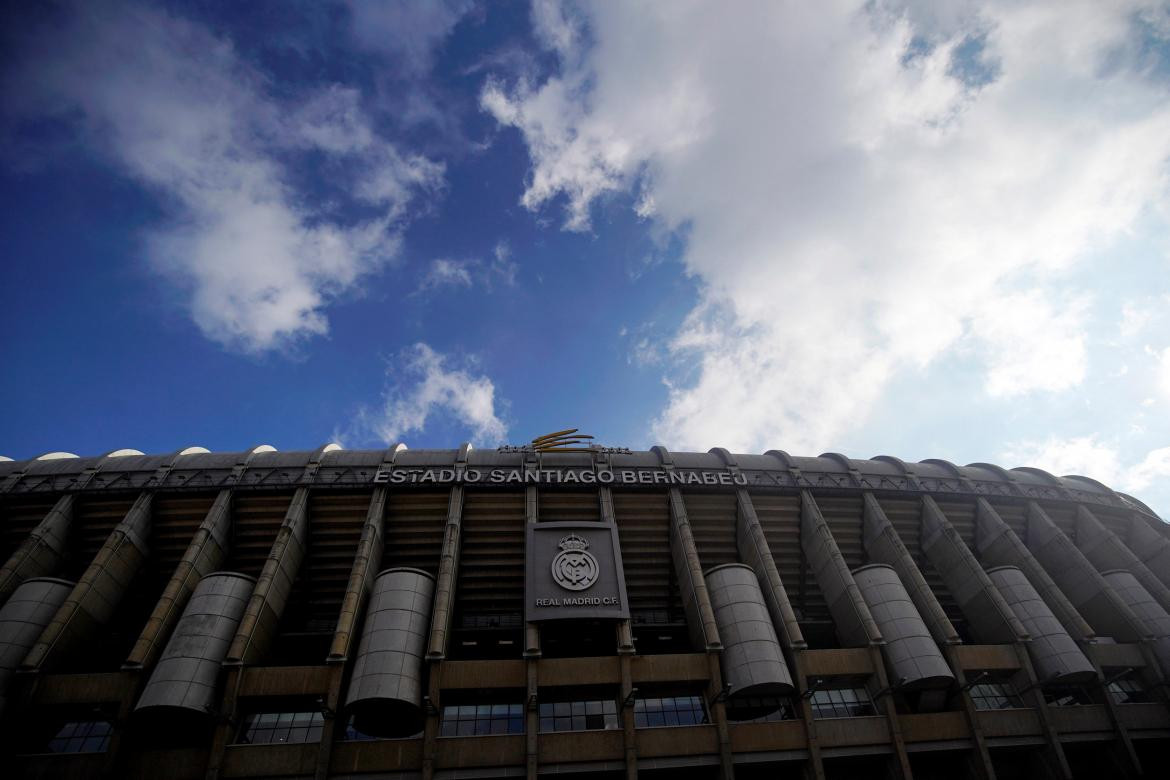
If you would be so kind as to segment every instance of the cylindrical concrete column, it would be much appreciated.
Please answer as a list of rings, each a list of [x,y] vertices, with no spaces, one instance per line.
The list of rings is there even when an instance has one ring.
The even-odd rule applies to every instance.
[[[722,660],[723,679],[731,697],[789,695],[793,689],[793,680],[785,662],[776,632],[755,573],[746,564],[727,564],[712,568],[704,575],[719,635],[723,645]]]
[[[987,571],[989,577],[1030,635],[1029,652],[1041,681],[1060,683],[1083,683],[1096,679],[1097,672],[1021,570],[1014,566],[1000,566]]]
[[[884,564],[869,564],[853,571],[853,576],[886,643],[883,654],[890,670],[891,682],[900,683],[901,690],[908,692],[923,690],[948,688],[954,681],[954,676],[897,573],[891,566]]]
[[[423,665],[435,586],[435,578],[422,570],[396,567],[379,573],[374,582],[346,699],[346,706],[355,717],[355,729],[373,736],[408,736],[422,729]]]
[[[136,707],[136,712],[144,710],[188,712],[202,714],[213,711],[217,700],[216,689],[220,670],[254,587],[255,579],[239,572],[212,572],[200,580],[182,614]]]
[[[54,578],[33,578],[25,581],[16,589],[0,610],[0,714],[4,710],[6,693],[15,671],[75,586],[73,582]]]
[[[1154,637],[1154,651],[1165,675],[1170,676],[1170,615],[1138,580],[1131,572],[1123,570],[1111,570],[1103,573],[1103,577],[1116,594],[1129,606],[1148,633]]]

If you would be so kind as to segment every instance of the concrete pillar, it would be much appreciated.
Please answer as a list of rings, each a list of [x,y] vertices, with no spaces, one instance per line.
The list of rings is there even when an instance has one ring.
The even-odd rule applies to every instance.
[[[878,563],[862,567],[853,571],[853,576],[885,640],[883,652],[889,671],[889,677],[906,693],[923,692],[919,700],[919,710],[938,710],[945,704],[946,692],[954,682],[954,676],[896,572],[890,565]]]
[[[216,711],[217,689],[221,666],[256,583],[253,578],[236,572],[216,572],[203,577],[195,588],[135,708],[136,713],[183,713],[203,716]]]
[[[748,492],[742,489],[737,492],[737,518],[736,535],[737,549],[740,560],[752,568],[755,573],[776,632],[783,647],[790,651],[807,647],[789,598],[780,576],[763,530]]]
[[[929,586],[913,558],[873,494],[866,492],[863,497],[863,543],[871,561],[891,566],[909,594],[918,613],[938,645],[959,644],[961,640],[935,595]]]
[[[792,693],[793,683],[755,573],[749,566],[742,564],[727,564],[709,569],[705,578],[723,649],[721,654],[723,679],[729,687],[729,696],[786,696]]]
[[[988,570],[988,576],[1021,621],[1032,638],[1028,648],[1039,679],[1046,682],[1076,684],[1087,683],[1097,679],[1097,672],[1021,570],[1013,566],[1000,566]]]
[[[77,650],[110,620],[148,555],[147,543],[152,525],[152,493],[142,493],[122,520],[111,533],[72,591],[61,606],[23,662],[22,668],[41,670],[49,668],[61,658]]]
[[[346,698],[346,708],[354,714],[355,726],[359,731],[376,736],[408,736],[417,732],[423,727],[423,661],[436,580],[429,574],[418,569],[396,568],[383,571],[375,579]]]
[[[1027,545],[1080,614],[1085,617],[1098,634],[1110,636],[1119,641],[1135,642],[1143,638],[1145,629],[1126,604],[1115,594],[1101,575],[1035,501],[1028,505]]]
[[[1027,632],[1015,614],[997,590],[971,551],[931,497],[924,495],[922,507],[921,547],[941,577],[980,640],[985,643],[1011,643],[1027,638]]]
[[[684,501],[678,488],[671,488],[669,492],[670,522],[670,546],[673,564],[693,644],[697,649],[709,651],[720,649],[721,645],[718,632],[701,568],[701,562],[694,541]]]
[[[1078,505],[1076,521],[1076,542],[1079,549],[1100,572],[1118,569],[1129,571],[1165,610],[1170,610],[1170,587],[1163,583],[1119,537],[1103,525],[1094,514],[1082,505]]]
[[[74,583],[65,580],[52,578],[33,578],[25,581],[16,589],[0,610],[0,717],[4,714],[8,690],[16,670],[31,648],[74,587]]]
[[[228,536],[231,526],[231,490],[221,490],[211,508],[196,532],[122,668],[130,670],[149,669],[153,664],[199,582],[222,565],[228,550]]]
[[[1153,638],[1153,649],[1164,674],[1170,678],[1170,615],[1152,596],[1131,572],[1120,570],[1115,570],[1102,573],[1104,578],[1113,590],[1127,605],[1142,623],[1147,634]]]
[[[981,498],[977,502],[976,527],[976,542],[983,564],[988,567],[999,566],[1014,566],[1021,570],[1072,638],[1078,642],[1092,640],[1095,636],[1094,630],[1084,619],[1025,544],[1002,519],[989,502]]]
[[[1135,553],[1145,566],[1165,585],[1170,587],[1170,539],[1156,526],[1157,522],[1135,512],[1131,518],[1126,543],[1130,550]],[[1162,522],[1161,527],[1166,525]]]
[[[386,508],[387,488],[383,486],[376,486],[373,491],[352,566],[336,628],[327,661],[333,664],[343,664],[348,660],[356,631],[357,621],[365,605],[380,567],[383,551],[383,526]]]
[[[253,665],[263,658],[276,634],[279,622],[290,595],[304,557],[309,524],[308,507],[309,488],[298,488],[291,501],[265,564],[261,571],[225,661],[229,665]]]
[[[880,644],[883,638],[852,576],[824,518],[810,493],[804,490],[801,495],[801,546],[830,610],[839,638],[845,646],[863,646]]]
[[[51,576],[59,570],[64,560],[66,552],[65,544],[73,516],[74,494],[66,494],[60,498],[49,512],[24,540],[0,569],[0,605],[4,604],[16,589],[25,581],[31,578]]]

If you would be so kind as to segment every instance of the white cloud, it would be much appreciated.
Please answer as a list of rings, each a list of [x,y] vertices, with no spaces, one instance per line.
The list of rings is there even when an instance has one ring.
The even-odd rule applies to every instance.
[[[518,264],[512,260],[512,250],[508,241],[501,239],[496,244],[493,250],[493,259],[491,263],[491,272],[501,280],[506,286],[514,286],[519,268]]]
[[[423,277],[415,293],[420,293],[444,287],[472,287],[471,265],[470,261],[462,261],[447,259],[437,259],[432,261],[427,272]]]
[[[1001,460],[1012,467],[1022,465],[1042,469],[1058,476],[1075,475],[1090,477],[1108,486],[1121,489],[1123,474],[1117,445],[1098,440],[1095,435],[1065,438],[1052,437],[1036,442],[1018,442],[1008,447],[1001,456]]]
[[[1170,347],[1166,347],[1161,352],[1156,354],[1155,364],[1156,366],[1156,385],[1164,398],[1170,402]]]
[[[394,56],[397,67],[418,73],[429,70],[435,50],[446,38],[465,14],[474,7],[472,0],[432,0],[420,3],[403,0],[348,0],[351,33],[355,41],[365,49],[382,52]]]
[[[435,351],[425,343],[417,343],[403,353],[397,364],[387,371],[394,382],[386,393],[382,407],[374,412],[365,409],[359,416],[358,429],[363,432],[368,431],[387,443],[399,441],[408,434],[425,432],[428,422],[436,418],[448,418],[456,420],[470,431],[473,442],[479,444],[496,444],[506,439],[507,427],[498,415],[494,382],[486,376],[474,374],[465,369],[448,367],[449,358]]]
[[[303,338],[328,332],[325,307],[363,276],[374,272],[397,255],[402,221],[411,202],[441,184],[442,167],[421,157],[404,154],[375,133],[355,91],[339,87],[322,89],[294,102],[271,98],[266,80],[237,55],[229,41],[198,25],[159,10],[128,5],[80,3],[64,12],[60,26],[29,38],[37,44],[10,73],[6,89],[18,116],[59,118],[78,125],[87,144],[103,153],[120,171],[155,192],[171,218],[148,232],[146,245],[151,263],[189,289],[191,316],[207,337],[240,351],[255,353],[285,347]],[[358,222],[337,220],[319,195],[297,188],[291,167],[300,151],[323,154],[368,214]]]
[[[501,123],[518,128],[528,146],[533,169],[522,202],[533,211],[564,202],[567,229],[587,230],[591,204],[612,192],[630,193],[658,227],[686,229],[685,266],[701,283],[701,299],[674,339],[674,352],[690,373],[671,376],[669,401],[652,434],[671,447],[820,450],[863,423],[892,380],[954,353],[982,361],[986,392],[1001,397],[1074,388],[1086,375],[1085,301],[1052,287],[1050,281],[1133,226],[1146,207],[1163,198],[1170,150],[1170,96],[1133,21],[1153,3],[1130,2],[897,4],[854,1],[804,7],[768,2],[737,4],[736,14],[706,3],[588,5],[573,11],[537,5],[534,26],[562,64],[557,75],[540,84],[488,80],[480,104]]]
[[[1090,477],[1113,489],[1137,495],[1148,504],[1160,504],[1163,514],[1170,505],[1170,462],[1170,446],[1155,448],[1136,458],[1124,458],[1117,443],[1106,441],[1095,435],[1067,437],[1050,437],[1040,441],[1018,442],[1008,447],[999,457],[1005,464],[1037,467],[1059,476],[1076,475]]]

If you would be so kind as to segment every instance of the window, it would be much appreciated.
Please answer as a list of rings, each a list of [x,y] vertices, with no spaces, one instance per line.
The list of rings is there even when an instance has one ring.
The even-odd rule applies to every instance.
[[[1071,706],[1088,705],[1093,703],[1092,697],[1083,686],[1063,686],[1063,687],[1044,688],[1045,701],[1052,706]]]
[[[874,715],[875,711],[867,691],[864,687],[844,687],[838,688],[817,690],[813,692],[811,699],[811,705],[814,717],[819,719],[866,716]]]
[[[301,712],[273,712],[253,713],[245,716],[243,729],[238,742],[244,744],[320,742],[324,716],[318,711],[303,711]]]
[[[989,680],[970,686],[969,694],[976,709],[983,710],[990,710],[1019,708],[1023,706],[1022,702],[1009,682]]]
[[[769,696],[759,697],[737,697],[728,698],[726,708],[728,720],[738,722],[772,722],[795,719],[796,715],[792,700],[786,697]]]
[[[494,704],[475,704],[448,706],[442,708],[440,724],[440,736],[446,737],[463,736],[474,736],[524,733],[524,714],[523,705],[518,703],[496,703]]]
[[[1150,697],[1139,681],[1130,677],[1125,677],[1108,683],[1108,689],[1114,700],[1118,704],[1142,703],[1151,701]]]
[[[616,729],[620,727],[618,718],[616,701],[612,699],[596,699],[592,700],[549,702],[540,702],[539,707],[539,726],[542,733],[565,731]]]
[[[107,750],[112,729],[111,722],[103,720],[86,720],[82,721],[70,721],[63,724],[49,740],[47,746],[48,752],[63,753],[103,752]]]
[[[708,719],[701,697],[692,695],[638,698],[635,703],[635,727],[640,728],[699,725],[707,723]]]

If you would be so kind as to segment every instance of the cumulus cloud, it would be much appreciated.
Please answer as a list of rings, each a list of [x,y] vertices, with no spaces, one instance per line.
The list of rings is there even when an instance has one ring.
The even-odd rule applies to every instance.
[[[430,68],[435,49],[448,36],[460,19],[474,7],[472,0],[434,0],[418,3],[407,0],[347,0],[350,17],[351,32],[356,42],[364,48],[392,55],[399,67],[415,72],[424,72]]]
[[[1127,230],[1147,207],[1164,199],[1170,143],[1170,95],[1156,74],[1149,37],[1161,35],[1153,2],[987,3],[903,3],[844,0],[806,8],[768,2],[738,4],[734,14],[707,3],[535,5],[533,26],[561,66],[543,83],[490,79],[480,95],[483,110],[522,133],[532,163],[522,204],[535,211],[563,205],[566,229],[588,230],[591,205],[613,193],[628,194],[659,228],[685,230],[684,265],[701,285],[701,298],[672,342],[682,370],[669,376],[670,397],[652,433],[671,447],[820,450],[865,421],[893,378],[957,353],[981,361],[985,392],[998,398],[1069,390],[1084,379],[1086,299],[1066,296],[1050,282]]]
[[[471,287],[472,279],[469,261],[461,261],[441,258],[432,261],[427,271],[422,278],[415,293],[421,293],[444,287]]]
[[[1139,458],[1127,459],[1122,456],[1120,447],[1115,443],[1103,440],[1096,435],[1069,437],[1050,437],[1040,441],[1017,442],[1002,452],[1004,462],[1038,467],[1057,475],[1077,475],[1090,477],[1114,489],[1136,494],[1147,492],[1164,506],[1170,495],[1164,484],[1170,477],[1170,446],[1151,449]]]
[[[275,98],[270,83],[239,56],[230,43],[202,26],[160,10],[128,4],[80,3],[61,13],[58,25],[32,36],[4,84],[14,115],[22,119],[55,119],[77,129],[83,140],[125,174],[157,194],[170,219],[148,232],[145,243],[151,263],[189,290],[191,317],[207,337],[239,351],[254,353],[280,348],[328,330],[326,305],[397,255],[402,224],[410,204],[441,185],[443,167],[423,157],[404,153],[376,133],[355,90],[333,85],[291,98]],[[296,163],[313,154],[345,182],[361,217],[340,219],[323,199],[298,183]]]
[[[358,419],[358,438],[363,438],[368,431],[387,444],[402,440],[407,434],[424,432],[429,422],[437,419],[454,420],[469,430],[473,442],[479,444],[496,444],[506,439],[507,427],[497,412],[498,401],[494,384],[489,377],[472,373],[468,368],[451,367],[449,357],[437,352],[428,345],[420,342],[405,351],[387,372],[393,381],[386,392],[382,407],[375,411],[363,410]]]

